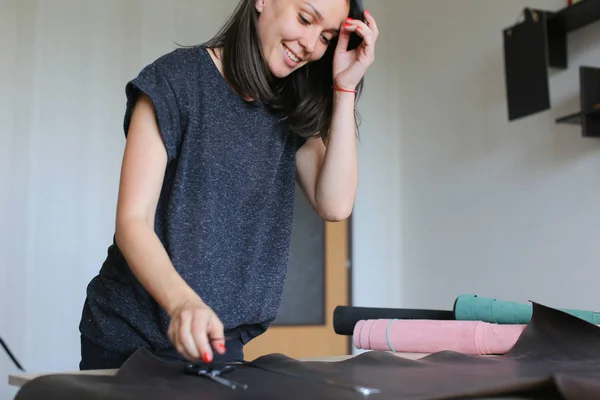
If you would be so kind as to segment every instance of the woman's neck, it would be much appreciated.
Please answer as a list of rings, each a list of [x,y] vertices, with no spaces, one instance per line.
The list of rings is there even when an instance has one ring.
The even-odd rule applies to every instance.
[[[227,79],[224,72],[222,58],[222,48],[208,48],[209,55],[210,55],[217,68],[227,83]],[[253,99],[247,96],[242,95],[239,93],[237,94],[245,100],[252,103]]]

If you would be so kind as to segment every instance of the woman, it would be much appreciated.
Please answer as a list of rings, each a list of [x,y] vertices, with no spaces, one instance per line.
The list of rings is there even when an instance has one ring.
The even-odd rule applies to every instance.
[[[365,72],[374,60],[374,47],[378,32],[374,18],[355,0],[242,0],[219,35],[201,46],[180,48],[157,59],[126,85],[127,104],[124,127],[127,140],[122,166],[114,239],[99,274],[89,283],[80,326],[82,352],[81,369],[118,368],[133,352],[142,347],[165,359],[201,360],[235,360],[243,358],[243,345],[266,330],[277,315],[283,289],[291,236],[295,182],[300,186],[317,213],[327,220],[345,220],[352,210],[357,182],[355,103]]]

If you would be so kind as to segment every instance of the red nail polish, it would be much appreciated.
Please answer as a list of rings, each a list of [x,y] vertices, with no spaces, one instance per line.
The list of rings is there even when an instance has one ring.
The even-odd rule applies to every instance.
[[[204,353],[203,356],[205,362],[209,362],[213,359],[212,358],[208,353]]]
[[[368,9],[364,11],[366,12],[365,13],[368,15],[370,15],[370,13]]]
[[[219,347],[223,350],[225,350],[225,345],[223,343],[219,343]]]
[[[352,21],[353,19],[349,17],[345,20],[348,21]]]
[[[346,23],[345,22],[343,26],[346,27],[348,27],[352,25],[353,24]]]

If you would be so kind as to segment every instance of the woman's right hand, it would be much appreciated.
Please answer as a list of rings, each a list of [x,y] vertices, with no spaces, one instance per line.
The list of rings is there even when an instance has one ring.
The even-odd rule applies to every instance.
[[[183,302],[178,306],[174,308],[170,314],[171,319],[168,330],[168,336],[178,352],[190,361],[196,361],[201,359],[207,362],[213,361],[213,350],[220,354],[225,354],[225,346],[224,329],[221,321],[211,308],[200,299],[196,299],[189,299]]]

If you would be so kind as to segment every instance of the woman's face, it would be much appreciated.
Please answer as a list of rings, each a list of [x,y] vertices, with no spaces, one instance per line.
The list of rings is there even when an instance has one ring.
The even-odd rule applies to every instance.
[[[295,70],[313,61],[320,59],[324,54],[331,40],[338,35],[339,30],[349,14],[349,0],[256,0],[255,6],[259,14],[258,27],[265,59],[272,74],[279,78],[283,78]]]

